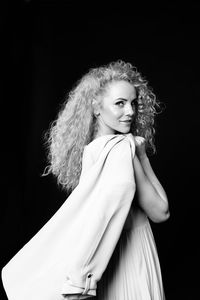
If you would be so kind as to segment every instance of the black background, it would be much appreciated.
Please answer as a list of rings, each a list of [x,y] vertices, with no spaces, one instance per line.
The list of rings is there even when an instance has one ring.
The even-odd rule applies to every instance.
[[[37,232],[62,204],[67,195],[57,188],[55,180],[51,176],[45,177],[40,176],[45,167],[46,159],[43,137],[50,123],[56,116],[65,95],[79,78],[90,68],[119,59],[131,62],[148,80],[159,100],[165,103],[167,109],[157,117],[157,131],[156,138],[157,154],[150,158],[153,167],[168,195],[170,205],[171,217],[166,223],[152,225],[159,255],[167,300],[180,299],[196,299],[198,292],[199,249],[198,245],[199,235],[198,225],[199,207],[198,165],[199,155],[199,133],[198,129],[200,116],[199,93],[199,25],[200,5],[191,2],[183,4],[164,2],[160,5],[125,1],[116,2],[102,1],[37,1],[28,1],[4,1],[1,5],[1,100],[1,171],[2,175],[1,206],[1,262],[2,266]],[[1,299],[6,299],[2,289]]]

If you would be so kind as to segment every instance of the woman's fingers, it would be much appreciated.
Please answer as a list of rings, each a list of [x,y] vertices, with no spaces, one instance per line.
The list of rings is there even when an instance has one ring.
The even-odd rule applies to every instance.
[[[144,138],[140,136],[135,136],[134,139],[135,137],[136,146],[139,146],[145,143],[145,138]]]

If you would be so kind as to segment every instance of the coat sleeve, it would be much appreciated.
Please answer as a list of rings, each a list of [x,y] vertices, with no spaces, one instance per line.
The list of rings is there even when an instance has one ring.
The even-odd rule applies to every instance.
[[[68,300],[89,298],[96,295],[97,284],[106,268],[112,254],[119,238],[133,199],[135,191],[135,184],[132,160],[134,153],[134,145],[130,143],[129,139],[123,136],[111,140],[105,146],[98,159],[88,171],[85,171],[77,187],[53,217],[45,225],[16,255],[4,268],[2,272],[2,278],[9,300],[60,300],[61,295]]]

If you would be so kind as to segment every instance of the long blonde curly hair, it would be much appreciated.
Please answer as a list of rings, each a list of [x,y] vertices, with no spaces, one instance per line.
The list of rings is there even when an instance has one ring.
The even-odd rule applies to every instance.
[[[68,94],[59,112],[56,120],[52,122],[49,129],[46,134],[46,142],[48,153],[48,164],[43,174],[44,176],[51,173],[57,177],[57,182],[66,190],[71,191],[77,186],[81,172],[82,166],[82,157],[84,146],[91,142],[94,138],[97,131],[97,119],[94,114],[93,103],[101,93],[105,92],[108,82],[123,80],[129,82],[134,86],[137,92],[137,104],[136,115],[132,124],[130,132],[134,135],[140,135],[146,139],[147,150],[151,150],[155,154],[154,134],[155,136],[154,119],[160,108],[160,104],[152,90],[148,85],[148,83],[131,63],[125,63],[122,59],[97,68],[93,68],[78,81],[74,87]]]

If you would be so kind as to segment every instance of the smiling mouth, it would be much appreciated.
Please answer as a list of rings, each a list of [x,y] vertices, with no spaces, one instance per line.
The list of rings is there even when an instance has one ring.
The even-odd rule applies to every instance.
[[[123,121],[119,121],[123,123],[129,123],[127,124],[131,123],[132,120],[127,120]]]

